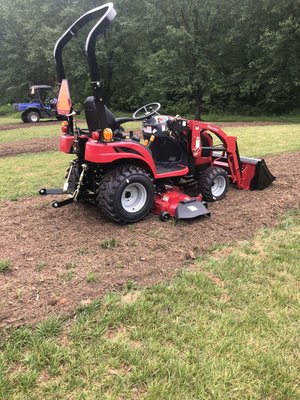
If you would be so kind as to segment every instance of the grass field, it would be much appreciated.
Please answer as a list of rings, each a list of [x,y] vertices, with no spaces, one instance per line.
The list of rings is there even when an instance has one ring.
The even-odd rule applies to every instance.
[[[300,125],[294,124],[289,125],[256,126],[250,127],[232,127],[224,128],[224,131],[228,134],[238,136],[238,144],[241,155],[261,157],[267,155],[278,154],[285,152],[300,151]]]
[[[14,142],[32,139],[35,138],[40,138],[55,137],[55,136],[59,137],[61,133],[59,124],[55,124],[52,126],[44,126],[40,125],[39,127],[32,127],[0,131],[0,144],[3,143]]]
[[[24,154],[13,157],[0,158],[0,166],[1,170],[0,179],[0,199],[6,199],[15,200],[23,196],[36,195],[38,194],[38,190],[43,187],[61,187],[64,181],[66,170],[69,165],[69,160],[74,157],[58,152],[46,152],[42,153]]]
[[[79,311],[75,321],[66,323],[54,318],[39,324],[36,329],[26,327],[13,331],[9,339],[1,343],[0,370],[0,399],[118,399],[177,400],[204,399],[300,399],[299,330],[300,230],[300,212],[294,211],[286,215],[276,230],[262,230],[251,241],[236,244],[231,247],[217,246],[205,256],[197,260],[192,270],[183,272],[171,282],[146,289],[133,288],[133,284],[127,285],[130,289],[120,294],[109,294],[101,301]]]
[[[35,138],[59,137],[61,134],[60,123],[53,123],[53,125],[43,125],[42,123],[37,126],[32,127],[32,126],[24,128],[8,130],[4,130],[0,132],[0,143],[14,142],[32,139]],[[127,131],[132,130],[136,130],[141,129],[141,122],[130,122],[123,125],[124,129]],[[86,124],[82,121],[78,121],[78,126],[82,128],[86,128]]]
[[[110,293],[101,300],[79,309],[74,320],[64,321],[58,318],[49,319],[32,328],[27,326],[0,335],[0,399],[7,400],[73,399],[134,400],[221,400],[234,399],[275,400],[280,399],[295,400],[300,398],[300,323],[299,283],[300,279],[300,210],[291,210],[280,220],[277,228],[261,230],[249,241],[233,243],[227,246],[218,243],[170,282],[141,289],[131,280],[122,293]],[[0,158],[0,199],[14,199],[35,194],[40,187],[61,185],[70,156],[57,152],[47,152]],[[254,156],[300,150],[299,129],[297,125],[277,125],[279,126],[231,128],[226,129],[227,133],[238,134],[241,155]],[[3,261],[1,273],[9,273],[9,269]]]
[[[23,121],[21,121],[20,114],[21,113],[15,113],[5,116],[0,116],[0,126],[6,124],[18,123],[23,124]]]
[[[22,196],[37,194],[40,187],[49,186],[61,186],[69,160],[72,157],[59,152],[43,152],[45,153],[27,154],[20,155],[13,157],[8,157],[0,158],[0,195],[0,199],[16,199]],[[278,125],[254,127],[232,127],[225,130],[227,133],[238,136],[238,142],[241,155],[248,156],[256,156],[261,157],[267,155],[300,150],[300,125],[292,124],[294,125]],[[51,136],[57,134],[57,127],[47,126],[38,131],[40,135]],[[4,138],[8,141],[15,134],[15,130],[2,132]],[[36,128],[29,129],[26,134],[28,139],[30,135],[34,135]],[[28,129],[19,130],[21,135],[23,131]]]
[[[255,122],[262,121],[269,122],[292,123],[300,123],[300,115],[295,114],[287,115],[279,115],[268,116],[264,115],[258,116],[251,116],[237,115],[225,114],[207,113],[202,115],[202,120],[212,122],[241,122],[239,121],[248,122]],[[0,126],[4,124],[17,123],[24,124],[20,117],[20,113],[15,113],[5,116],[0,116]],[[115,114],[117,117],[126,116],[131,116],[131,114],[129,113],[116,112]],[[184,116],[192,119],[195,117],[192,115],[188,115]],[[164,112],[163,107],[161,110],[162,114]],[[79,121],[81,116],[79,116],[78,119]]]

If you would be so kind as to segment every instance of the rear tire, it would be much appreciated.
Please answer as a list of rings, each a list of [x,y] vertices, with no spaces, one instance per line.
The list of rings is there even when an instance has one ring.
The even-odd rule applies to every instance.
[[[39,121],[40,117],[40,115],[36,112],[32,111],[27,114],[27,121],[30,122],[35,123]]]
[[[27,118],[27,114],[28,113],[24,112],[21,114],[21,118],[24,123],[27,123],[28,122]]]
[[[134,223],[145,217],[150,211],[153,205],[154,197],[154,188],[152,180],[149,174],[143,169],[134,165],[125,165],[112,170],[107,173],[99,186],[97,198],[97,203],[104,215],[108,218],[119,223]]]
[[[229,182],[228,174],[223,168],[217,167],[209,167],[200,175],[198,188],[200,193],[202,194],[204,200],[209,202],[216,201],[220,200],[224,198],[228,190]]]

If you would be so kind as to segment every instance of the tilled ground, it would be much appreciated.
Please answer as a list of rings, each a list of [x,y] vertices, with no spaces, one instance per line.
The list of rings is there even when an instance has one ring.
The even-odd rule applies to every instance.
[[[46,151],[57,150],[59,147],[59,137],[53,137],[49,138],[37,138],[20,141],[10,142],[0,144],[0,157],[14,156],[19,154],[26,153],[34,153]]]
[[[53,314],[71,315],[80,304],[88,304],[91,300],[100,298],[107,292],[121,289],[128,281],[135,281],[142,285],[149,285],[169,279],[180,270],[188,265],[189,259],[209,249],[213,244],[244,240],[250,237],[257,229],[274,225],[278,220],[278,216],[286,210],[300,205],[300,153],[292,153],[267,158],[267,163],[271,171],[277,178],[273,185],[263,191],[244,192],[231,188],[225,200],[210,205],[211,219],[202,219],[187,223],[163,223],[155,216],[151,214],[142,221],[132,226],[119,226],[104,219],[97,208],[80,204],[72,204],[60,209],[53,209],[49,198],[29,198],[14,202],[4,201],[0,202],[1,221],[0,234],[1,259],[11,260],[11,271],[0,274],[0,327],[16,326],[26,323],[35,323]],[[103,248],[103,241],[115,239],[115,246]]]
[[[6,124],[1,124],[0,127],[0,131],[7,130],[20,129],[32,127],[36,127],[56,124],[58,124],[60,123],[56,120],[44,120],[37,123],[28,123],[18,122]]]

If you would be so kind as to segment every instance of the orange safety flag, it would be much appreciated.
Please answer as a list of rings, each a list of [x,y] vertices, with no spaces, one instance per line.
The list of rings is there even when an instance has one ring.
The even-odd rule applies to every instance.
[[[69,88],[68,81],[67,79],[63,79],[61,83],[61,85],[58,97],[57,106],[57,113],[60,115],[67,115],[71,113],[71,109],[72,105]]]

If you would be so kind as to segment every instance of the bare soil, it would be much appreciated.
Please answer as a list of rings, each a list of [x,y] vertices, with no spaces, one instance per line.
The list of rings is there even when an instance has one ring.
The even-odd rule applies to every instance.
[[[24,153],[34,153],[47,151],[56,150],[59,148],[59,137],[52,137],[50,138],[37,138],[20,141],[3,143],[0,144],[0,157],[13,156]]]
[[[43,197],[22,199],[16,202],[6,201],[0,202],[1,221],[0,232],[1,260],[10,260],[12,270],[0,274],[0,327],[5,328],[30,323],[36,323],[54,314],[65,316],[72,315],[78,306],[87,304],[92,300],[101,298],[106,292],[120,290],[129,281],[135,281],[141,285],[150,285],[170,279],[180,270],[194,263],[193,259],[217,243],[226,243],[248,239],[257,229],[274,226],[278,220],[278,216],[288,209],[300,206],[300,152],[268,157],[267,164],[277,179],[272,186],[263,191],[239,191],[232,187],[224,200],[210,205],[211,217],[186,223],[160,222],[156,215],[151,214],[142,221],[132,226],[119,226],[104,219],[96,207],[75,203],[60,209],[51,208],[52,199]],[[103,248],[103,242],[114,238],[116,245],[108,248]]]
[[[0,131],[5,130],[9,130],[26,128],[33,127],[38,127],[56,124],[59,124],[60,122],[56,120],[44,120],[37,123],[29,123],[19,122],[7,124],[1,124],[0,127]]]

